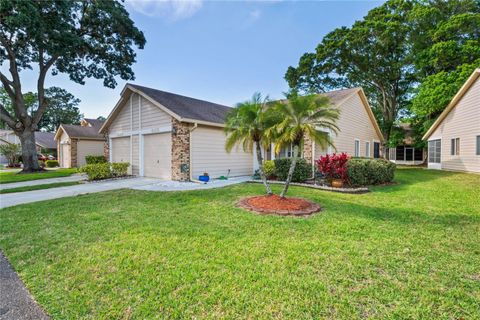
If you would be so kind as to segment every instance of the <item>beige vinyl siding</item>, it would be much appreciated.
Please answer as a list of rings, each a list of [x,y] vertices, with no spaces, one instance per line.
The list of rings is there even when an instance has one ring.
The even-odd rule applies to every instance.
[[[171,126],[171,116],[169,115],[158,107],[154,105],[146,99],[142,97],[141,100],[141,110],[142,108],[141,123],[142,129],[155,128],[163,127],[167,127]]]
[[[132,174],[135,175],[139,175],[139,135],[133,135],[132,138],[132,159],[131,164]]]
[[[140,121],[139,116],[139,95],[135,93],[136,94],[132,94],[132,130],[139,130],[139,125]]]
[[[360,140],[360,156],[365,156],[365,149],[366,141],[370,141],[370,157],[373,157],[373,141],[380,141],[380,137],[379,137],[360,97],[359,93],[355,93],[339,106],[340,112],[339,118],[337,121],[337,125],[340,129],[337,136],[332,133],[332,139],[336,148],[336,150],[332,148],[328,151],[338,153],[345,152],[352,156],[354,155],[355,147],[355,139]],[[323,155],[327,152],[316,145],[315,148],[315,159],[318,159],[320,155]]]
[[[122,105],[119,112],[117,115],[114,120],[111,124],[109,129],[110,133],[110,134],[114,134],[123,132],[127,132],[131,131],[131,121],[130,123],[131,116],[130,103],[130,99],[127,99],[123,106]]]
[[[212,178],[216,178],[222,175],[227,175],[228,169],[231,169],[230,176],[252,175],[253,171],[253,161],[252,154],[244,152],[241,147],[234,148],[229,154],[225,150],[225,145],[226,137],[222,128],[218,128],[203,126],[198,126],[191,134],[191,148],[192,176],[195,180],[206,171]]]
[[[85,157],[89,155],[103,156],[104,148],[104,142],[99,140],[79,140],[77,143],[77,166],[80,167],[86,164],[86,161]]]
[[[474,83],[468,90],[453,109],[449,113],[429,138],[429,140],[441,139],[441,165],[442,169],[458,171],[463,171],[480,172],[480,156],[476,155],[476,136],[480,134],[480,77]],[[451,139],[460,138],[460,155],[451,155]]]

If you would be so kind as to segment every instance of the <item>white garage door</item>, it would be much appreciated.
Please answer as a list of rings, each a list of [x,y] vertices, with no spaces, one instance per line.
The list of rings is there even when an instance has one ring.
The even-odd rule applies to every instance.
[[[77,144],[77,166],[82,166],[86,164],[86,162],[85,157],[89,155],[102,156],[104,153],[104,142],[102,141],[90,140],[80,140]]]
[[[253,175],[253,158],[251,153],[244,152],[242,147],[234,147],[230,153],[227,153],[225,149],[226,136],[222,128],[204,127],[198,127],[192,133],[191,147],[192,167],[192,176],[196,179],[206,171],[211,177],[216,178],[223,175],[227,175],[230,169],[230,176]]]
[[[171,180],[171,133],[162,133],[160,134],[154,134],[144,135],[144,141],[143,145],[144,149],[144,155],[143,159],[144,165],[144,176]]]
[[[70,145],[64,144],[62,144],[61,147],[61,166],[65,168],[69,168],[71,164],[70,155]]]
[[[119,138],[112,138],[111,152],[112,154],[112,162],[130,162],[130,137],[121,137]]]

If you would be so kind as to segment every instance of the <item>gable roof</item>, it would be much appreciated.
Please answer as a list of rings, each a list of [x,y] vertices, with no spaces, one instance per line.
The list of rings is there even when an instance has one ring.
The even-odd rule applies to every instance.
[[[46,149],[57,149],[57,144],[54,138],[55,138],[55,134],[51,132],[45,132],[37,131],[33,134],[35,134],[35,138],[36,144]]]
[[[90,139],[103,140],[104,137],[99,131],[102,126],[104,122],[100,120],[94,119],[84,119],[91,125],[89,126],[75,125],[61,124],[55,135],[55,140],[57,140],[61,137],[61,132],[65,132],[70,138],[79,138]]]
[[[453,108],[455,108],[459,101],[461,100],[468,90],[475,82],[480,76],[480,68],[477,68],[467,80],[464,84],[456,94],[451,101],[437,119],[425,134],[422,138],[422,140],[427,140],[444,120]]]
[[[223,105],[193,98],[133,84],[127,84],[121,93],[121,97],[103,125],[100,129],[100,133],[109,126],[130,94],[133,92],[137,93],[176,119],[183,122],[194,122],[223,127],[228,114],[233,108]],[[339,106],[349,98],[355,94],[359,94],[366,111],[379,137],[383,142],[383,136],[362,88],[358,87],[354,88],[337,90],[321,94],[328,97],[334,105]]]

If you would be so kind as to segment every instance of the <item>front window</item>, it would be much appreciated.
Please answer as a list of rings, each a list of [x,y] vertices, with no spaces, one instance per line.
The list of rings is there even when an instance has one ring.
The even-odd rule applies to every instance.
[[[460,139],[458,138],[453,138],[455,139],[451,139],[451,155],[459,155],[460,151]]]
[[[289,158],[293,157],[294,146],[291,144],[283,147],[282,147],[279,153],[279,158]],[[303,157],[303,154],[302,149],[300,146],[298,150],[298,155],[299,157]]]
[[[477,136],[476,137],[476,155],[480,155],[480,135],[479,135]]]
[[[441,141],[442,140],[438,139],[436,140],[432,140],[428,141],[428,162],[431,163],[440,163],[441,161]]]
[[[370,157],[370,143],[371,142],[367,141],[365,147],[365,155],[367,158]]]
[[[354,156],[356,157],[360,157],[360,140],[356,139],[355,138],[354,151]]]

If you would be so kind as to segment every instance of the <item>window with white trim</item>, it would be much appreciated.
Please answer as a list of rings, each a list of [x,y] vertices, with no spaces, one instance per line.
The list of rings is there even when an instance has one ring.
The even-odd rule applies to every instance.
[[[356,139],[355,138],[354,147],[354,156],[356,157],[360,157],[360,140]]]
[[[428,141],[428,162],[431,163],[440,163],[441,161],[441,139],[435,139],[437,140],[432,140]]]
[[[366,141],[365,148],[365,157],[369,158],[370,156],[370,141]]]
[[[460,138],[453,138],[455,139],[451,139],[451,155],[459,155],[460,153]]]
[[[476,155],[480,155],[480,135],[477,135],[476,138]]]

